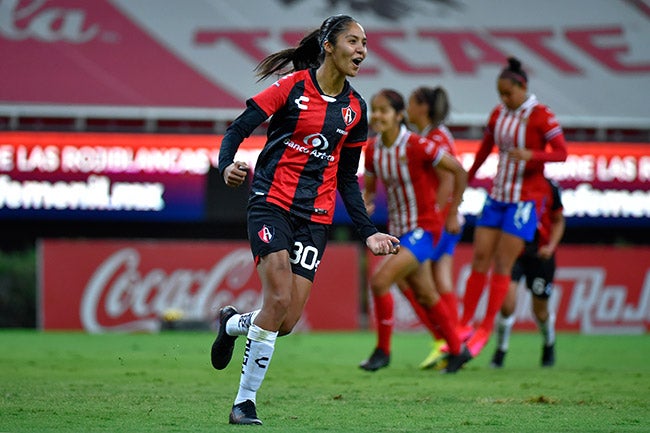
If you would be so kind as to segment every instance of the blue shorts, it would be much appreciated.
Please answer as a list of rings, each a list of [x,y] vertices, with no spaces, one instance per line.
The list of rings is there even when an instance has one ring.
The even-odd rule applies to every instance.
[[[457,244],[460,240],[462,236],[462,231],[457,234],[452,234],[443,229],[440,239],[438,243],[434,245],[434,249],[432,257],[432,261],[437,261],[445,254],[449,255],[453,255],[455,248]]]
[[[420,264],[432,258],[434,250],[433,236],[432,233],[421,228],[417,228],[406,233],[399,237],[400,243],[400,248],[406,248],[413,253]]]
[[[513,203],[508,203],[497,201],[488,196],[482,210],[477,219],[476,226],[488,227],[501,229],[504,232],[521,238],[528,242],[533,240],[537,225],[537,215],[536,206],[534,201],[529,201]]]

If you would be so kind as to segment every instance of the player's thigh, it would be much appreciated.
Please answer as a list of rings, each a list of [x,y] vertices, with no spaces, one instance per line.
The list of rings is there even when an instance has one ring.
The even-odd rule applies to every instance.
[[[472,267],[475,271],[486,273],[489,269],[502,231],[498,228],[488,227],[481,226],[483,227],[476,227],[474,234],[473,249]]]
[[[525,244],[523,239],[517,236],[507,233],[501,233],[497,245],[494,255],[494,272],[503,275],[510,275],[515,262],[523,250]]]
[[[397,254],[386,257],[375,269],[370,279],[370,283],[371,289],[375,295],[382,295],[388,292],[392,284],[404,279],[410,273],[417,269],[418,265],[418,261],[411,251],[406,248],[400,248]]]

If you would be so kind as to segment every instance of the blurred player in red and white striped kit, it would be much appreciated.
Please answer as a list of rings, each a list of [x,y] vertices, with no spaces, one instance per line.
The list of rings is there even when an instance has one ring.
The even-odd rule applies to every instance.
[[[445,89],[440,86],[435,87],[421,86],[411,92],[406,110],[408,115],[409,124],[415,128],[419,134],[439,144],[450,155],[456,157],[455,141],[451,132],[444,123],[450,111],[449,97]],[[431,262],[435,290],[447,307],[450,321],[453,327],[458,327],[458,303],[453,283],[453,256],[457,243],[461,240],[463,226],[465,221],[463,216],[457,213],[458,221],[461,231],[454,234],[443,228],[440,237],[436,241]],[[420,364],[420,369],[437,368],[444,368],[443,364],[445,343],[435,325],[426,321],[426,317],[422,312],[412,290],[402,284],[400,288],[411,304],[422,322],[429,328],[434,335],[433,347],[430,353]],[[436,206],[441,212],[444,219],[449,211],[454,188],[453,174],[436,166],[433,180],[436,191]]]
[[[417,311],[430,330],[435,327],[440,336],[448,342],[449,352],[445,372],[454,373],[472,358],[462,342],[450,317],[450,311],[435,290],[430,265],[443,225],[452,233],[459,233],[461,228],[457,216],[458,209],[466,183],[466,172],[455,158],[445,151],[440,141],[429,140],[413,133],[405,127],[405,101],[399,93],[390,89],[383,89],[371,99],[371,126],[378,135],[370,141],[365,151],[364,200],[369,214],[374,210],[374,199],[377,185],[380,180],[386,189],[389,218],[389,230],[400,238],[400,249],[397,254],[379,264],[371,276],[370,281],[377,325],[377,344],[371,356],[360,364],[361,369],[372,371],[389,366],[394,304],[390,289],[393,284],[404,282],[412,289]],[[435,167],[448,172],[453,180],[453,195],[444,199],[451,201],[445,220],[436,204],[437,184],[435,180]]]
[[[497,346],[491,361],[491,365],[496,368],[502,367],[509,345],[509,340],[515,321],[515,309],[517,301],[517,289],[520,279],[525,278],[525,284],[532,296],[532,309],[534,317],[543,339],[542,352],[540,363],[543,367],[552,367],[555,363],[555,313],[549,310],[549,298],[551,297],[556,266],[555,251],[565,231],[565,222],[560,190],[555,182],[548,180],[548,192],[540,204],[541,215],[534,241],[526,243],[524,251],[518,258],[513,266],[512,277],[508,293],[502,305],[500,313],[497,319]]]
[[[460,334],[472,335],[466,342],[473,356],[477,356],[490,338],[496,314],[501,308],[510,284],[512,268],[525,243],[534,239],[540,209],[538,205],[548,188],[544,173],[544,163],[549,162],[561,162],[567,158],[567,149],[562,129],[554,114],[533,95],[528,93],[528,78],[518,59],[510,57],[507,65],[498,76],[497,88],[501,102],[492,110],[481,144],[469,173],[469,183],[473,180],[478,170],[496,145],[498,149],[498,166],[489,195],[480,214],[477,219],[473,242],[472,271],[467,281],[463,302],[463,312],[460,323]],[[487,284],[489,288],[488,303],[484,319],[480,324],[472,324],[479,300]]]

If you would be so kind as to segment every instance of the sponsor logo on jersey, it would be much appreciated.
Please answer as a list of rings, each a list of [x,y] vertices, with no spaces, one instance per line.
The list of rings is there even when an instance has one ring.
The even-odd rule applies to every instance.
[[[324,151],[329,148],[329,143],[326,137],[321,134],[311,134],[303,139],[304,146],[289,139],[285,139],[284,144],[288,147],[294,150],[322,160],[326,160],[330,162],[334,162],[335,158],[331,155]]]
[[[354,121],[357,115],[355,111],[349,106],[346,107],[341,109],[343,119],[346,125],[351,125]]]

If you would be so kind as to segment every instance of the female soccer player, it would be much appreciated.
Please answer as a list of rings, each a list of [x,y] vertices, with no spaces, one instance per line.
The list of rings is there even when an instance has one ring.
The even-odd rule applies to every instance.
[[[543,340],[541,362],[542,367],[552,367],[555,362],[555,319],[554,312],[548,310],[548,302],[552,293],[553,283],[556,268],[555,251],[560,242],[565,230],[565,222],[559,186],[554,182],[548,179],[548,191],[540,205],[541,215],[534,240],[526,244],[524,251],[517,259],[513,267],[512,278],[508,293],[503,303],[497,321],[497,347],[492,358],[491,365],[496,368],[502,368],[509,344],[509,339],[515,320],[514,312],[517,300],[517,287],[520,279],[525,276],[525,283],[532,296],[532,310]]]
[[[414,90],[409,97],[407,108],[408,122],[415,127],[419,133],[429,139],[438,143],[449,154],[455,157],[456,153],[453,135],[444,123],[448,115],[450,106],[448,95],[444,88],[439,86],[434,88],[423,86]],[[458,302],[453,286],[453,252],[462,235],[462,228],[464,221],[464,217],[458,213],[459,222],[461,229],[458,233],[451,233],[444,228],[439,240],[436,244],[431,263],[435,287],[442,301],[446,304],[452,326],[457,327],[458,323]],[[437,206],[442,212],[444,218],[448,212],[453,191],[453,174],[446,170],[436,167],[435,172],[435,183],[437,190]],[[445,355],[442,351],[444,340],[436,336],[431,352],[419,366],[423,369],[435,367]],[[417,312],[418,310],[411,292],[407,290],[403,291]]]
[[[545,193],[544,163],[549,162],[560,162],[566,160],[567,150],[562,130],[552,111],[540,103],[534,95],[528,93],[528,77],[517,58],[508,58],[508,65],[501,72],[497,81],[497,87],[501,102],[491,113],[481,145],[469,173],[470,182],[495,146],[499,149],[497,172],[489,195],[477,220],[474,235],[474,249],[471,272],[467,281],[463,303],[464,308],[460,327],[470,325],[484,287],[488,281],[488,271],[492,268],[489,284],[488,305],[484,319],[467,342],[472,356],[477,356],[488,341],[491,334],[495,318],[508,291],[513,264],[523,249],[525,241],[532,241],[536,229],[539,212],[537,204]]]
[[[385,187],[388,202],[389,230],[400,238],[400,252],[382,262],[375,270],[370,280],[377,324],[377,344],[371,356],[360,364],[361,369],[372,371],[388,366],[390,359],[391,339],[393,324],[393,299],[389,287],[404,280],[414,292],[415,297],[426,312],[427,319],[439,328],[440,334],[448,342],[450,354],[446,371],[455,372],[472,357],[462,343],[450,319],[446,304],[441,301],[434,288],[430,265],[435,243],[439,239],[443,223],[440,210],[436,206],[435,166],[447,171],[453,176],[453,191],[445,224],[450,233],[460,233],[460,227],[457,212],[466,184],[467,175],[458,161],[442,149],[440,143],[426,139],[411,132],[405,126],[405,103],[401,95],[394,90],[384,89],[373,97],[371,103],[371,126],[378,135],[370,141],[365,151],[364,200],[369,213],[373,212],[377,181],[381,181]]]
[[[297,47],[286,49],[270,55],[259,64],[257,69],[260,79],[289,72],[265,90],[248,100],[246,109],[227,130],[222,142],[219,158],[219,169],[226,184],[232,187],[240,186],[248,173],[246,162],[233,160],[239,145],[253,130],[271,116],[266,143],[257,159],[247,213],[248,235],[262,285],[263,303],[261,309],[241,316],[232,306],[221,308],[219,316],[219,330],[211,351],[211,362],[216,369],[224,369],[231,359],[235,338],[239,335],[247,335],[239,388],[229,419],[231,424],[262,424],[256,413],[256,395],[270,363],[277,335],[287,335],[298,321],[311,289],[316,270],[323,254],[333,216],[337,187],[349,214],[366,245],[376,255],[394,254],[400,249],[397,237],[378,232],[366,213],[356,174],[362,147],[367,141],[367,109],[365,101],[351,86],[346,77],[355,77],[367,53],[365,30],[350,16],[336,15],[325,20],[320,27],[304,37]]]

